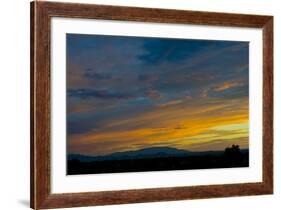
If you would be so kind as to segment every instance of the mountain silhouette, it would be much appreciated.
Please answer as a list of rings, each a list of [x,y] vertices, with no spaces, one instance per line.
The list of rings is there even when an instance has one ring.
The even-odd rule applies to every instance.
[[[67,166],[67,175],[84,174],[117,173],[126,172],[154,171],[175,170],[203,169],[216,168],[249,167],[249,149],[240,149],[238,145],[234,145],[221,151],[203,151],[197,152],[180,149],[169,147],[153,147],[130,151],[118,152],[101,156],[89,156],[78,154],[72,154],[68,155]]]
[[[106,155],[100,156],[90,156],[78,154],[72,154],[68,155],[68,160],[78,160],[82,162],[100,161],[109,160],[118,160],[148,158],[172,157],[194,156],[211,155],[220,155],[225,151],[210,151],[194,152],[186,150],[174,148],[172,147],[151,147],[149,148],[145,148],[137,150],[126,151],[122,152],[118,152]]]

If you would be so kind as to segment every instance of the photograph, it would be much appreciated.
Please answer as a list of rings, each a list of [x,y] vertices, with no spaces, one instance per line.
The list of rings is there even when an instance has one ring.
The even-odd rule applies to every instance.
[[[123,6],[61,2],[33,1],[30,5],[30,185],[30,207],[34,209],[45,209],[171,201],[274,194],[273,170],[273,74],[274,18],[272,14],[236,13],[232,10],[219,12],[204,10],[193,10],[166,8]]]
[[[66,80],[67,168],[67,175],[159,171],[249,167],[249,110],[249,42],[243,41],[216,40],[160,37],[144,37],[66,33]]]
[[[276,106],[281,107],[281,46],[281,1],[235,0],[144,1],[140,0],[15,0],[1,2],[1,17],[3,29],[1,36],[1,115],[1,181],[0,210],[54,209],[87,210],[209,210],[280,210],[281,192],[281,113]]]

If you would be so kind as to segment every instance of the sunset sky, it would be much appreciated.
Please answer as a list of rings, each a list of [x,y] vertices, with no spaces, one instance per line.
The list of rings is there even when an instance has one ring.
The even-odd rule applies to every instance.
[[[194,151],[221,150],[233,144],[239,144],[241,148],[248,148],[248,128],[249,48],[248,42],[198,40],[115,36],[67,34],[67,144],[68,154],[103,155],[123,151],[152,147],[167,146]]]

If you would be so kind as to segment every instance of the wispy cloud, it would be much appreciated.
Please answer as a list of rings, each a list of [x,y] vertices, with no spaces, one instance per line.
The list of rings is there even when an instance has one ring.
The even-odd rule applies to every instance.
[[[235,87],[239,87],[244,86],[244,82],[242,81],[230,81],[226,82],[222,82],[224,83],[218,85],[213,88],[214,91],[222,91]]]
[[[129,95],[124,93],[120,93],[112,91],[104,90],[83,89],[69,89],[68,92],[68,97],[76,97],[84,99],[91,98],[91,97],[103,99],[127,99],[133,97]]]
[[[222,130],[223,126],[243,125],[248,123],[248,100],[249,90],[248,77],[249,46],[248,42],[174,39],[94,35],[87,35],[67,34],[67,107],[68,145],[69,151],[84,154],[103,154],[111,152],[142,148],[155,145],[172,146],[194,150],[203,150],[207,148],[220,149],[230,143],[235,142],[247,148],[248,127],[237,131],[234,126],[230,131]]]

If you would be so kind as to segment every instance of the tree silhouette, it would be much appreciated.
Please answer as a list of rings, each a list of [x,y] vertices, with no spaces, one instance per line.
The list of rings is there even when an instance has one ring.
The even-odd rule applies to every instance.
[[[224,155],[227,161],[228,161],[233,164],[239,163],[241,161],[242,157],[241,150],[240,151],[240,146],[238,145],[233,144],[231,147],[227,147],[225,150]]]

